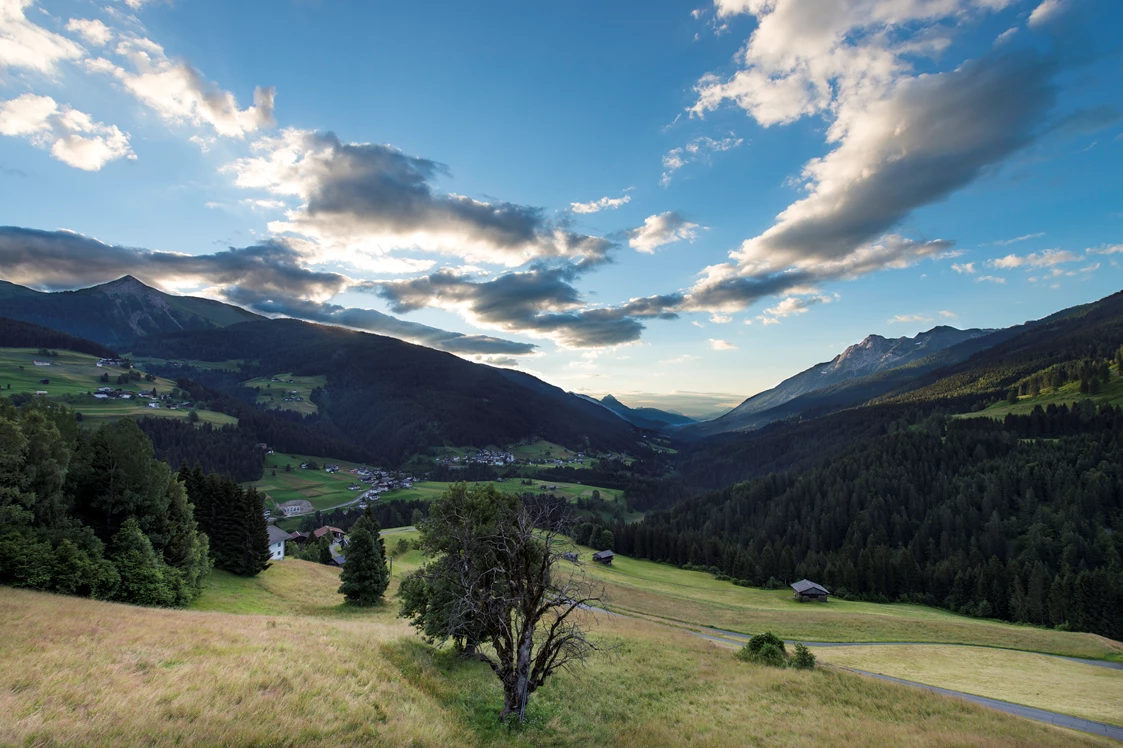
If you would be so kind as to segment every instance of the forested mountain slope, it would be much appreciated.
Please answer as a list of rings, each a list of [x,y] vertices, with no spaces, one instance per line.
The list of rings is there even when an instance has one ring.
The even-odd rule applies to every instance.
[[[318,419],[365,450],[393,463],[433,445],[503,445],[534,436],[574,449],[596,449],[634,452],[641,448],[630,424],[601,407],[523,373],[472,363],[455,356],[391,338],[291,320],[270,320],[211,330],[173,333],[137,339],[133,350],[137,354],[172,359],[212,361],[244,359],[240,375],[245,378],[288,372],[300,376],[325,375],[327,384],[312,395],[320,410]]]
[[[1071,410],[1055,407],[1026,416],[1009,416],[1004,423],[985,418],[953,419],[935,416],[912,428],[903,422],[884,436],[859,441],[812,469],[770,475],[691,499],[667,511],[651,513],[641,523],[612,526],[616,552],[650,559],[710,566],[753,585],[784,584],[809,577],[839,594],[874,600],[912,601],[944,606],[970,615],[1061,626],[1123,639],[1123,417],[1123,410],[1087,403]]]

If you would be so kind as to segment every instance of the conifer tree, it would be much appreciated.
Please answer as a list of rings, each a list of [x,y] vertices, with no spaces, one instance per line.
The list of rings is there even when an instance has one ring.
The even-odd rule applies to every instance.
[[[338,591],[351,603],[362,606],[368,606],[377,603],[382,597],[389,584],[389,575],[386,567],[384,542],[380,536],[380,528],[376,517],[369,507],[353,527],[347,549],[347,559],[341,575],[341,586]]]

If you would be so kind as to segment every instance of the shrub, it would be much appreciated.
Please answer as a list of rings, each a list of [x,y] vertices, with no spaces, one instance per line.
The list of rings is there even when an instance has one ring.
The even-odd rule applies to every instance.
[[[788,666],[788,655],[783,640],[770,631],[760,634],[754,635],[737,654],[738,658],[749,662],[782,668]]]
[[[791,659],[791,666],[796,669],[809,670],[815,667],[816,660],[815,656],[808,647],[801,643],[796,643],[794,649],[794,654]]]

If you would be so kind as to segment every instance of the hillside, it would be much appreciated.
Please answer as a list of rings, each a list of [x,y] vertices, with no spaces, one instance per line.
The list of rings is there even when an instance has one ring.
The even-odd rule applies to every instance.
[[[939,326],[915,336],[889,339],[875,334],[849,347],[829,362],[821,363],[785,380],[775,387],[752,397],[721,417],[682,429],[678,434],[684,438],[698,438],[715,434],[754,429],[775,421],[807,413],[815,414],[860,403],[898,388],[927,371],[959,361],[1004,339],[1004,331],[974,329],[960,330],[946,326]],[[886,376],[886,372],[895,372],[896,376]]]
[[[110,347],[120,348],[134,338],[176,330],[210,329],[261,319],[258,315],[214,300],[168,294],[147,286],[131,276],[125,276],[115,281],[75,291],[40,292],[0,280],[0,316],[21,320],[94,341]]]
[[[235,325],[227,328],[170,333],[137,339],[133,352],[143,356],[196,361],[242,360],[238,383],[225,385],[230,396],[243,390],[239,381],[288,371],[294,377],[324,377],[325,385],[309,393],[320,414],[305,417],[304,423],[345,436],[372,456],[396,464],[435,445],[478,446],[511,444],[534,436],[575,450],[635,452],[643,449],[631,425],[599,405],[586,401],[524,373],[469,362],[453,355],[382,336],[291,320],[272,320]],[[174,376],[206,378],[208,373],[180,367]]]
[[[736,661],[731,646],[704,639],[679,628],[620,616],[598,616],[594,624],[598,642],[608,651],[594,656],[587,666],[563,673],[534,694],[525,727],[514,730],[496,723],[498,683],[485,665],[424,645],[397,615],[395,601],[366,611],[339,606],[337,569],[285,559],[252,580],[214,572],[191,611],[147,609],[5,588],[0,596],[0,623],[9,634],[0,643],[0,688],[7,696],[8,718],[0,722],[0,743],[249,744],[534,745],[820,745],[824,744],[1105,745],[1099,738],[1015,717],[916,689],[830,669],[780,670]],[[708,575],[680,571],[678,595],[712,585]],[[413,551],[395,563],[395,575],[418,564]],[[650,584],[634,573],[624,569],[631,583]],[[807,608],[788,603],[795,616]]]

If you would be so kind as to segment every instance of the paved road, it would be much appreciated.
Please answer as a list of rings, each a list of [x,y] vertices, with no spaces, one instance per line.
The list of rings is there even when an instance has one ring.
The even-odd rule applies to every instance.
[[[921,688],[937,693],[962,699],[1009,714],[1123,741],[1123,727],[1116,726],[1004,701],[947,689],[852,668],[839,668],[863,675],[900,684]],[[729,646],[735,646],[750,639],[746,634],[707,627],[695,628],[669,621],[641,618],[597,608],[591,608],[596,612],[658,623],[682,630],[695,636]],[[968,646],[972,645],[910,642],[808,642],[801,642],[810,647],[880,646],[889,645],[929,646]],[[1123,670],[1123,664],[1054,655],[1047,655],[1095,666]]]

